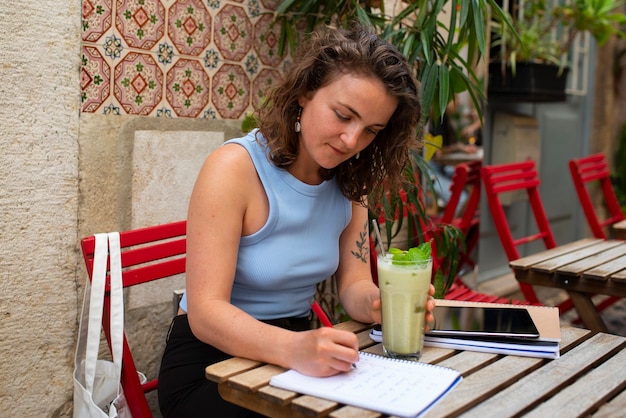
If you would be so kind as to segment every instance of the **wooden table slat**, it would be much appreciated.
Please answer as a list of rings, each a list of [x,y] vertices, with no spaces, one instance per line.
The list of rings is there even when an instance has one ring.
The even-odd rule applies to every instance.
[[[331,412],[329,416],[331,418],[378,418],[383,417],[383,414],[374,411],[366,410],[361,408],[350,406],[345,406],[341,408]]]
[[[585,271],[582,276],[586,278],[597,280],[602,280],[613,279],[613,274],[621,274],[620,272],[626,273],[626,255],[613,259],[605,263]]]
[[[569,243],[564,245],[535,254],[520,258],[509,263],[510,266],[515,268],[526,269],[533,265],[551,258],[556,257],[576,249],[584,248],[602,241],[598,239],[587,238]]]
[[[463,351],[437,364],[454,369],[460,372],[462,376],[466,376],[483,367],[498,360],[501,356],[497,354],[472,351]]]
[[[503,387],[516,381],[544,364],[547,360],[527,357],[507,356],[495,362],[488,362],[487,366],[467,376],[444,401],[434,406],[426,416],[434,418],[457,415],[472,407],[479,402],[490,398],[501,391]],[[566,350],[575,345],[590,335],[588,330],[567,327],[561,331],[561,344],[562,350]],[[500,414],[501,417],[508,414]]]
[[[334,325],[334,328],[349,331],[354,333],[358,333],[372,328],[372,324],[367,324],[356,321],[351,320]]]
[[[311,396],[307,395],[304,395],[296,398],[292,401],[292,407],[295,411],[299,411],[306,416],[320,416],[318,417],[326,416],[331,411],[338,408],[339,404],[336,402]]]
[[[553,274],[524,270],[515,272],[515,276],[518,281],[522,283],[526,283],[537,286],[545,286],[554,288],[567,290],[568,293],[574,292],[578,292],[586,294],[590,297],[595,294],[610,296],[626,297],[626,287],[624,279],[620,279],[621,272],[612,275],[610,281],[592,280],[588,280],[581,276],[560,275],[558,272]],[[593,331],[599,331],[595,329],[586,327]]]
[[[578,275],[595,268],[601,268],[615,260],[619,260],[621,257],[626,256],[626,246],[617,246],[588,257],[570,264],[559,269],[559,273],[566,274]],[[625,264],[621,264],[623,270],[626,266]],[[606,276],[604,278],[606,281]]]
[[[270,380],[273,376],[286,371],[286,369],[272,364],[266,364],[257,368],[237,375],[232,377],[227,381],[229,385],[242,391],[255,392],[260,388],[268,384]]]
[[[590,369],[602,362],[603,358],[611,355],[626,344],[625,338],[607,334],[597,334],[571,350],[560,358],[547,363],[542,368],[500,391],[487,400],[468,412],[468,416],[515,416],[541,403],[575,379],[583,375]]]
[[[369,335],[370,334],[369,330],[364,330],[366,331],[358,332],[357,334],[359,350],[363,350],[367,348],[376,344],[378,344],[372,340]]]
[[[623,415],[626,408],[626,391],[624,391],[612,399],[606,404],[600,407],[597,412],[593,414],[593,418],[614,418]]]
[[[489,399],[526,375],[537,369],[547,360],[538,358],[511,356],[506,356],[464,378],[445,400],[434,405],[432,409],[425,414],[425,418],[436,418],[452,416],[456,416],[482,402]],[[491,414],[490,416],[507,416],[506,414],[498,415]]]
[[[433,364],[438,364],[448,358],[449,358],[457,353],[457,351],[452,349],[445,348],[431,347],[424,347],[422,354],[419,361],[421,362]]]
[[[621,244],[619,241],[600,241],[591,246],[585,247],[578,250],[569,252],[542,262],[532,265],[531,269],[535,271],[546,272],[554,272],[555,270],[567,265],[602,252]]]
[[[258,391],[258,395],[262,398],[275,403],[282,405],[287,405],[296,397],[300,395],[292,391],[287,390],[275,387],[268,385],[261,387]]]
[[[571,327],[565,327],[561,329],[561,334],[560,351],[561,355],[562,355],[571,349],[584,341],[592,336],[592,334],[589,330],[581,328]]]
[[[625,282],[626,280],[626,269],[624,270],[622,270],[616,273],[613,273],[611,277],[611,280],[617,282]]]
[[[526,416],[528,418],[542,418],[548,416],[554,416],[557,411],[559,415],[570,417],[582,417],[595,410],[624,386],[626,379],[626,351],[621,351],[607,361],[585,375],[564,390],[561,390]]]
[[[626,218],[625,220],[619,221],[615,223],[611,226],[612,231],[617,239],[619,239],[626,240]]]
[[[205,370],[206,378],[217,383],[221,383],[225,381],[230,377],[243,372],[257,367],[263,363],[256,361],[238,357],[234,357],[218,363],[208,366]]]
[[[626,229],[626,219],[619,221],[613,224],[612,227],[618,229]]]
[[[294,414],[291,404],[283,405],[268,400],[258,396],[258,392],[254,393],[241,391],[225,383],[218,384],[218,390],[221,397],[227,401],[239,405],[245,405],[246,408],[253,410],[269,417],[278,418],[293,418]]]

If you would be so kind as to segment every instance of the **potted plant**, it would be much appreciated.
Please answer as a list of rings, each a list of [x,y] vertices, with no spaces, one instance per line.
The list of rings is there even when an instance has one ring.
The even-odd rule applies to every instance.
[[[522,101],[561,101],[565,99],[565,90],[571,46],[578,35],[586,33],[593,37],[599,45],[603,45],[613,34],[624,38],[624,33],[618,26],[626,21],[626,16],[615,11],[623,3],[612,0],[573,0],[569,2],[552,2],[544,0],[528,0],[524,1],[513,1],[510,10],[503,13],[509,18],[501,22],[499,16],[495,16],[492,25],[492,57],[489,67],[489,77],[488,92],[490,97],[499,96]]]

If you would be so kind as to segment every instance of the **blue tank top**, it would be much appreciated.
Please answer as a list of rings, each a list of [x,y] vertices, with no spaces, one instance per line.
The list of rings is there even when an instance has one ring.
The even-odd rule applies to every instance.
[[[284,169],[278,168],[268,159],[265,140],[257,129],[244,137],[228,141],[224,144],[236,143],[244,146],[250,155],[268,198],[269,204],[269,214],[266,224],[254,234],[241,237],[234,282],[230,302],[259,320],[307,316],[310,310],[310,303],[316,291],[316,285],[334,273],[339,264],[339,237],[351,219],[351,203],[341,192],[335,180],[325,181],[319,185],[308,185],[297,179]],[[181,308],[187,312],[186,293],[181,301]]]

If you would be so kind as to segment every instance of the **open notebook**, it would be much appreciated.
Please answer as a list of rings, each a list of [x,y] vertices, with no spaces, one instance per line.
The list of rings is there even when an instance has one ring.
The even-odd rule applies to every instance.
[[[360,351],[360,359],[355,370],[329,377],[313,377],[301,374],[293,369],[272,377],[270,383],[273,386],[303,394],[310,395],[342,403],[401,417],[417,417],[431,407],[461,381],[460,373],[452,369],[424,363],[400,360]]]

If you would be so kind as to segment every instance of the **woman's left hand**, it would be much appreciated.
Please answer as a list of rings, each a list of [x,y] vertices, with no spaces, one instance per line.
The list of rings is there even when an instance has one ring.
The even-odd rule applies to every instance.
[[[370,295],[370,314],[374,322],[381,324],[382,323],[381,304],[380,295],[378,290],[371,292]],[[428,297],[426,304],[425,327],[425,331],[428,331],[430,328],[429,324],[433,322],[434,318],[433,311],[436,305],[434,297],[435,292],[435,288],[433,284],[430,284]]]
[[[381,303],[379,287],[375,287],[369,294],[368,302],[370,315],[373,321],[380,324],[382,323]]]
[[[430,323],[434,322],[434,318],[433,311],[436,305],[434,300],[435,288],[433,284],[431,284],[429,290],[429,295],[427,299],[426,307],[425,324],[425,332],[430,330]]]

